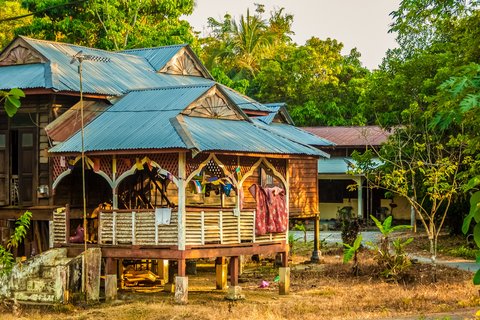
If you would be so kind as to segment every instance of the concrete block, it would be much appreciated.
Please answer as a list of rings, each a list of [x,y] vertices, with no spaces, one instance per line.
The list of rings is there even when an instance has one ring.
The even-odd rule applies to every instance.
[[[106,275],[105,278],[105,297],[106,301],[108,301],[115,300],[117,296],[117,277],[116,273],[111,275]]]
[[[227,294],[225,298],[228,300],[233,300],[233,301],[237,300],[241,300],[245,299],[245,297],[242,293],[242,289],[241,286],[229,286],[228,289]]]
[[[85,282],[85,290],[86,298],[87,302],[95,302],[99,301],[100,291],[101,262],[101,248],[88,248],[84,253],[84,260],[83,275]]]
[[[175,302],[178,304],[187,304],[188,302],[188,277],[185,277],[177,276],[175,280]]]

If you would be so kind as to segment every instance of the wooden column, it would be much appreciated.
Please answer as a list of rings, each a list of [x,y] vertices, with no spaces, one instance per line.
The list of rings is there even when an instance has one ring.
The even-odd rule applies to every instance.
[[[83,252],[83,274],[85,286],[85,293],[87,302],[95,302],[99,300],[100,287],[101,265],[101,248],[90,248]]]
[[[230,258],[229,268],[230,274],[230,285],[227,292],[226,299],[231,300],[237,300],[244,299],[244,295],[242,293],[242,288],[238,285],[239,269],[239,256],[235,256]]]
[[[163,285],[164,284],[168,283],[170,279],[169,276],[169,262],[168,260],[160,259],[161,260],[157,260],[157,265],[158,275],[162,281]]]
[[[112,258],[106,258],[105,271],[105,297],[106,301],[115,300],[117,296],[117,261]]]
[[[237,256],[235,256],[230,258],[229,268],[230,274],[230,285],[232,286],[236,286],[238,285],[239,269],[239,257]]]
[[[178,260],[178,276],[182,276],[180,277],[186,276],[186,261],[185,259],[182,259]]]
[[[227,285],[228,265],[227,265],[224,257],[220,257],[216,258],[215,266],[216,270],[216,289],[221,290],[222,290],[226,289]]]
[[[290,282],[290,268],[288,267],[280,267],[279,270],[279,278],[280,276],[279,285],[279,294],[281,295],[285,295],[289,294]]]
[[[320,218],[318,214],[315,218],[314,225],[314,241],[312,254],[311,258],[311,262],[316,263],[320,262],[321,251],[320,250]]]
[[[68,204],[66,204],[65,209],[65,224],[66,224],[65,228],[66,238],[65,243],[69,244],[70,230],[70,205]]]
[[[358,187],[357,193],[358,195],[358,203],[357,214],[358,218],[362,218],[364,217],[363,210],[363,191],[362,186],[363,178],[361,177],[359,177],[357,181]]]
[[[179,152],[178,167],[178,250],[185,250],[186,234],[186,207],[185,203],[186,199],[185,185],[186,175],[186,152]]]

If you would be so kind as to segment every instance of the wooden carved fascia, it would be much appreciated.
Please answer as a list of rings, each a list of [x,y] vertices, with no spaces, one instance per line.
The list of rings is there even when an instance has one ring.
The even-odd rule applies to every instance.
[[[218,90],[216,86],[214,86],[206,93],[200,98],[191,104],[184,110],[180,113],[187,116],[218,119],[235,120],[245,120],[245,118],[238,112],[236,107]]]
[[[211,78],[211,76],[204,69],[200,62],[194,57],[193,53],[190,53],[185,46],[158,72],[177,75],[198,76],[198,77]]]
[[[24,40],[22,38],[18,38],[7,47],[0,55],[0,66],[4,66],[25,64],[29,64],[46,62],[46,59],[43,57]]]

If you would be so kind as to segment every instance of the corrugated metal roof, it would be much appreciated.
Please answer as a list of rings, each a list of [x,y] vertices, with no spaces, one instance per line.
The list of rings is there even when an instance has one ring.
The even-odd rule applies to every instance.
[[[246,121],[237,121],[216,119],[189,117],[184,117],[186,128],[191,134],[196,144],[200,147],[201,151],[214,151],[216,150],[238,152],[260,153],[273,154],[296,154],[320,156],[324,154],[314,147],[309,147],[277,135],[270,131],[262,129]]]
[[[20,65],[6,66],[0,67],[0,89],[6,90],[4,89],[18,88],[22,89],[35,88],[42,88],[46,86],[45,81],[45,64],[29,64],[27,65]]]
[[[357,162],[353,158],[347,157],[333,157],[329,159],[319,159],[318,164],[318,174],[347,174],[349,170],[353,169]],[[383,163],[377,158],[373,158],[372,161],[374,166],[378,166]]]
[[[242,94],[226,86],[222,85],[221,86],[225,91],[229,98],[241,108],[244,110],[262,111],[266,112],[270,112],[270,109],[262,104],[254,100],[249,97]]]
[[[332,141],[338,146],[365,146],[370,145],[377,146],[386,141],[391,133],[378,126],[367,126],[349,127],[340,126],[336,127],[304,127],[303,129],[325,139]]]
[[[145,58],[133,55],[123,54],[69,44],[24,38],[25,41],[46,58],[50,61],[50,67],[51,79],[46,79],[46,83],[50,82],[52,88],[61,91],[79,91],[78,61],[71,64],[72,57],[80,51],[85,55],[94,56],[110,60],[106,62],[84,60],[82,64],[83,68],[83,92],[110,95],[120,95],[132,90],[136,90],[150,88],[167,87],[183,85],[199,85],[214,82],[210,80],[199,77],[177,76],[156,73],[155,70]]]
[[[211,88],[211,84],[206,86],[187,86],[139,91],[132,91],[85,127],[85,151],[125,150],[138,149],[155,149],[188,148],[169,121],[173,118],[191,103]],[[49,150],[54,153],[73,152],[81,151],[81,137],[79,132],[65,141]]]
[[[134,49],[121,51],[118,53],[122,53],[129,54],[144,57],[153,67],[157,71],[161,70],[180,50],[186,46],[186,44],[182,44],[180,45],[175,45],[167,46],[152,48],[138,49]]]
[[[172,120],[189,105],[208,91],[212,86],[186,86],[151,90],[137,91],[132,91],[85,127],[85,152],[96,151],[140,149],[151,149],[188,148],[192,146],[188,141],[183,140],[179,133],[173,125]],[[183,116],[182,121],[183,129],[192,139],[193,144],[201,151],[211,151],[215,150],[275,154],[299,154],[319,156],[323,154],[316,149],[279,136],[270,131],[258,127],[247,121],[214,119]],[[77,152],[81,151],[81,137],[79,132],[66,141],[52,148],[50,152],[56,153]]]
[[[280,103],[272,103],[264,104],[270,111],[270,113],[266,116],[257,117],[258,119],[267,124],[268,124],[272,123],[277,116],[277,115],[281,115],[283,117],[282,122],[288,123],[289,124],[294,125],[294,123],[288,112],[286,108],[286,104],[282,102]]]
[[[300,143],[307,144],[313,146],[331,146],[335,144],[332,142],[312,134],[299,128],[292,125],[280,123],[271,123],[268,125],[257,119],[253,119],[254,123],[264,129],[269,130],[276,134],[280,135],[285,138],[294,140]]]
[[[69,109],[56,119],[48,124],[45,128],[45,130],[50,139],[57,142],[64,141],[73,134],[81,129],[81,106],[79,102]],[[83,105],[84,123],[86,125],[98,116],[111,105],[109,105],[101,101],[84,101]]]

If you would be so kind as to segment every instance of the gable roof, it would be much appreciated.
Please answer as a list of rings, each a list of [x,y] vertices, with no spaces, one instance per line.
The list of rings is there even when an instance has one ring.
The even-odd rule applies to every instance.
[[[334,142],[337,146],[342,147],[367,146],[378,146],[387,140],[391,133],[378,126],[339,126],[335,127],[303,127],[302,129],[318,136]]]
[[[266,116],[262,116],[257,118],[266,124],[270,124],[276,120],[278,120],[278,122],[282,122],[287,124],[294,125],[294,122],[287,110],[286,107],[286,103],[281,102],[283,103],[274,103],[264,104],[270,111],[270,113]]]
[[[199,76],[213,80],[213,78],[209,72],[198,58],[189,45],[185,44],[175,45],[152,48],[134,49],[121,51],[118,53],[124,53],[144,57],[152,66],[156,72],[163,72],[171,74],[178,74],[195,76]]]
[[[80,91],[79,85],[78,62],[72,61],[72,57],[81,51],[83,55],[96,57],[98,61],[84,60],[82,64],[83,72],[83,92],[88,93],[108,95],[121,95],[130,91],[151,88],[185,85],[197,85],[213,83],[211,79],[189,76],[177,76],[159,73],[152,66],[144,57],[123,53],[124,54],[97,49],[63,43],[32,39],[25,37],[19,37],[10,44],[0,55],[0,61],[7,56],[11,49],[17,46],[21,46],[29,49],[31,54],[35,54],[45,61],[41,64],[44,69],[43,81],[44,87],[58,91]],[[10,66],[9,69],[0,69],[6,76],[15,72],[18,66]],[[27,88],[22,81],[16,85],[11,81],[12,87]],[[37,65],[36,70],[38,75],[41,67]],[[27,64],[22,67],[26,69],[32,68]],[[40,81],[35,85],[41,85]],[[0,85],[6,89],[5,85]]]
[[[247,117],[240,120],[230,120],[181,115],[183,111],[217,87],[213,85],[202,86],[182,86],[149,90],[133,91],[129,93],[92,121],[84,128],[85,136],[84,151],[89,152],[96,152],[120,150],[143,150],[180,149],[200,151],[221,151],[278,154],[297,154],[317,156],[323,156],[324,153],[312,147],[280,136],[271,131],[254,126]],[[81,134],[79,132],[48,151],[52,153],[78,153],[81,149]]]

